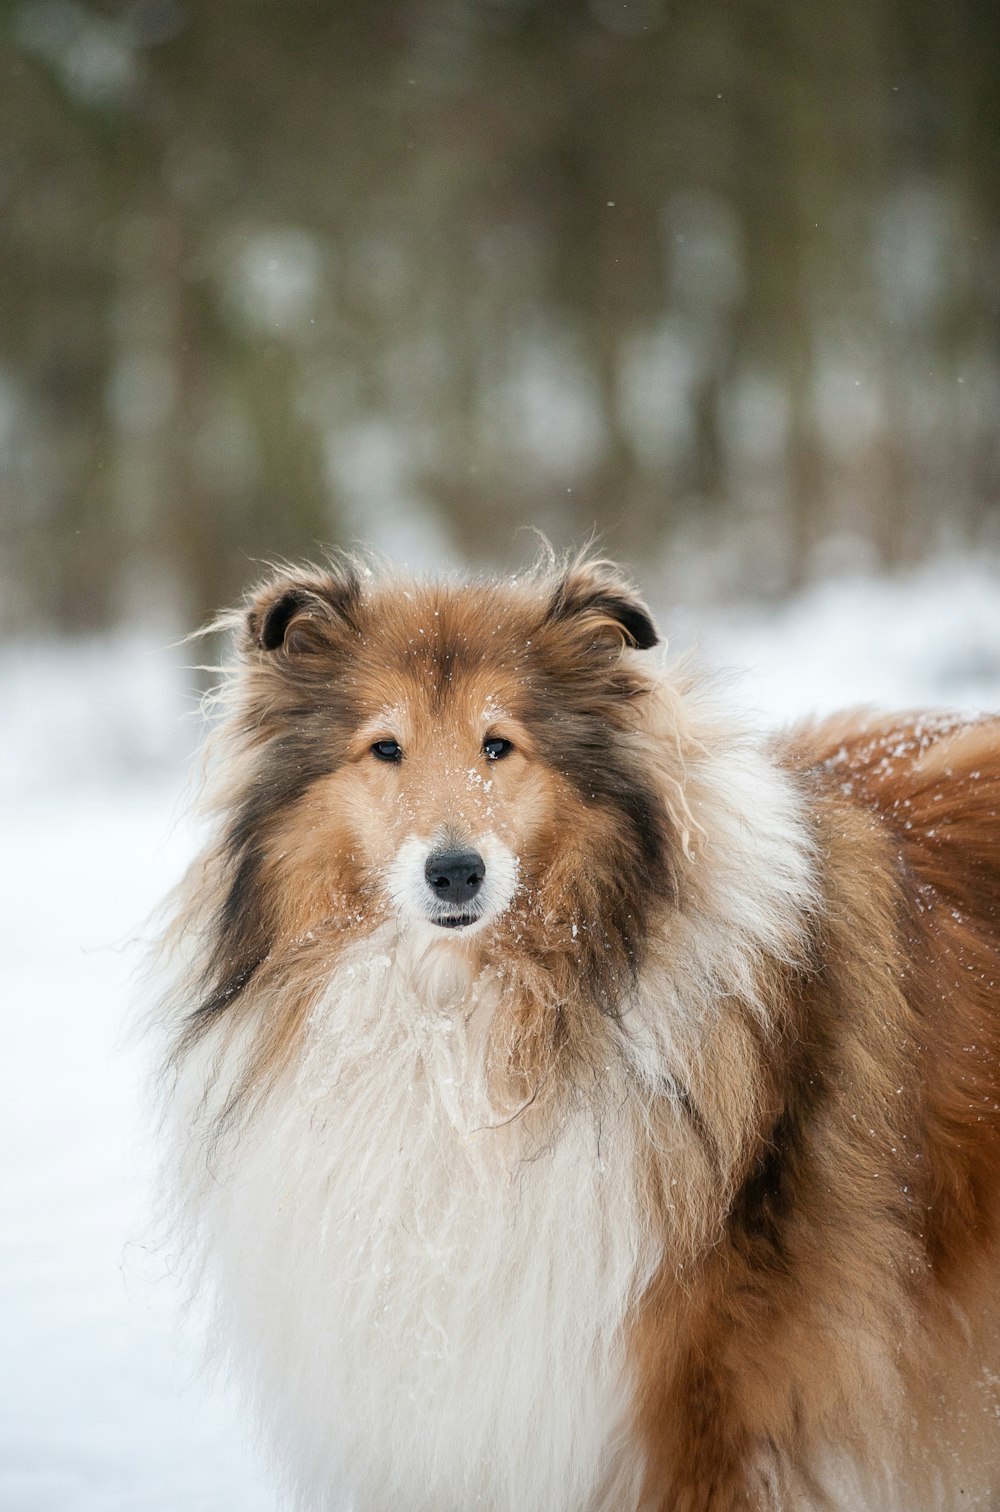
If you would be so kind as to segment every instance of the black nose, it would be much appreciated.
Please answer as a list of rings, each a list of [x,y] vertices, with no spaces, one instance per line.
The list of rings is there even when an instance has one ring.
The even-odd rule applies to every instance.
[[[425,865],[425,877],[434,894],[443,902],[451,904],[462,904],[473,898],[481,887],[485,876],[485,864],[479,853],[469,850],[443,850],[431,854]]]

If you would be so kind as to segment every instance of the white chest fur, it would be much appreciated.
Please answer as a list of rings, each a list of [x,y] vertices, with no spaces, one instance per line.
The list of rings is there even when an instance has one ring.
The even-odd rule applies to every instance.
[[[249,1387],[259,1419],[307,1507],[370,1512],[606,1512],[636,1503],[642,1463],[627,1431],[628,1391],[622,1320],[659,1258],[644,1223],[627,1089],[619,1071],[610,1067],[601,1110],[579,1100],[545,1148],[529,1145],[520,1119],[498,1126],[482,1087],[482,1036],[492,1010],[489,983],[470,996],[447,948],[418,961],[392,941],[383,951],[369,947],[341,966],[312,1016],[298,1067],[238,1128],[213,1145],[195,1129],[226,1101],[241,1056],[208,1039],[182,1072],[178,1126],[185,1141],[187,1219],[216,1297],[220,1343]]]

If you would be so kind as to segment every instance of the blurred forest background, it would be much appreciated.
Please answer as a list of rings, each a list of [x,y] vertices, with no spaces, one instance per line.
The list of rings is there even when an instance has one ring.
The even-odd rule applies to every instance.
[[[535,525],[565,546],[600,528],[607,549],[632,561],[649,592],[695,599],[782,594],[826,572],[910,564],[946,550],[1000,551],[1000,4],[995,0],[262,0],[1,0],[0,42],[0,620],[70,631],[141,622],[190,626],[239,593],[263,557],[316,555],[319,543],[373,542],[417,566],[524,562]]]

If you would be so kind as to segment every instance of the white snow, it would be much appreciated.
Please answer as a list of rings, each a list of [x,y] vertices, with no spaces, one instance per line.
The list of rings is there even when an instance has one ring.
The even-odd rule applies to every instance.
[[[1000,708],[1000,568],[947,559],[895,579],[861,578],[817,584],[777,611],[738,609],[683,624],[684,639],[697,639],[713,664],[745,671],[733,693],[768,720],[795,720],[805,715],[865,704],[888,708],[943,707],[966,710]]]
[[[0,1073],[0,1335],[4,1365],[0,1380],[0,1510],[14,1512],[261,1512],[277,1504],[242,1440],[235,1406],[225,1394],[202,1386],[195,1351],[178,1343],[178,1293],[147,1243],[149,1167],[142,1050],[125,1042],[146,918],[180,873],[192,836],[176,818],[183,782],[178,752],[191,741],[176,729],[187,707],[169,654],[138,656],[134,643],[102,643],[70,648],[7,647],[0,656],[0,706],[6,713],[0,804],[0,1012],[4,1022]],[[156,760],[154,731],[173,761]]]
[[[179,874],[194,841],[180,814],[184,764],[195,734],[177,656],[147,642],[120,638],[67,648],[31,644],[0,649],[0,699],[5,737],[0,745],[0,1010],[4,1019],[0,1099],[0,1329],[5,1367],[0,1381],[0,1510],[22,1512],[275,1512],[280,1501],[246,1443],[233,1397],[200,1379],[194,1342],[178,1320],[178,1289],[147,1242],[149,1165],[142,1048],[122,1042],[138,996],[133,980],[147,915]],[[735,610],[695,621],[677,606],[661,606],[661,620],[677,645],[698,638],[710,664],[750,670],[728,680],[733,696],[768,718],[794,717],[848,703],[1000,708],[1000,573],[952,561],[897,580],[860,580],[817,587],[778,612]]]

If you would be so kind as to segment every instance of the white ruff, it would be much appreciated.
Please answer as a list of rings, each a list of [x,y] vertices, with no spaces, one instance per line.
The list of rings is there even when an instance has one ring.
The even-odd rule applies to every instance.
[[[491,983],[469,990],[460,955],[444,944],[410,960],[405,937],[369,945],[340,967],[312,1018],[298,1072],[210,1150],[187,1128],[188,1215],[214,1291],[222,1347],[250,1382],[254,1403],[306,1506],[364,1512],[613,1512],[638,1502],[641,1459],[625,1428],[629,1407],[622,1322],[660,1258],[645,1228],[628,1089],[620,1070],[610,1069],[602,1109],[575,1103],[547,1148],[530,1145],[519,1120],[499,1125],[482,1087],[483,1035],[492,1014]],[[184,1068],[178,1093],[179,1129],[193,1117],[204,1131],[231,1088],[240,1054],[209,1037]],[[214,1066],[220,1073],[197,1112]]]
[[[691,814],[697,826],[699,853],[691,875],[699,887],[668,918],[660,940],[653,940],[642,982],[624,1022],[623,1048],[636,1072],[652,1088],[664,1074],[676,1074],[685,1082],[699,1057],[706,1032],[728,1002],[739,998],[769,1027],[770,1005],[759,998],[756,971],[764,956],[791,962],[801,959],[807,916],[819,906],[813,841],[802,801],[787,777],[759,747],[734,728],[721,739],[706,742],[708,749],[687,775]],[[658,959],[658,947],[666,948],[666,961]]]

